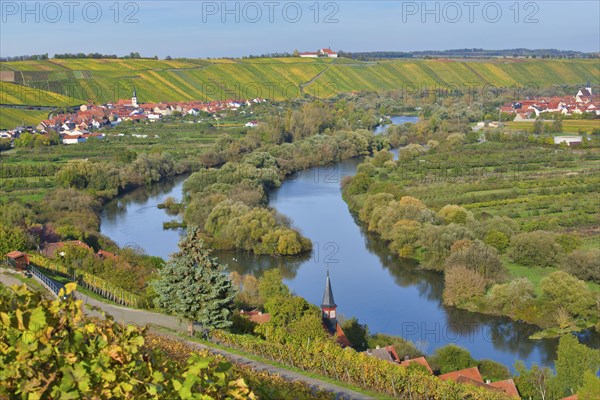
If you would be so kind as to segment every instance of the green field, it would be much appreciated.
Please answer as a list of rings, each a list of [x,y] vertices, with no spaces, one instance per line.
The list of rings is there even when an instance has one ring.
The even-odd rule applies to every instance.
[[[143,102],[188,100],[192,99],[205,100],[260,97],[278,100],[300,97],[306,93],[323,99],[339,93],[366,90],[412,90],[416,86],[430,88],[453,86],[468,88],[490,85],[516,89],[525,85],[532,87],[546,87],[556,84],[581,84],[589,80],[596,84],[600,81],[600,73],[595,60],[511,60],[497,59],[475,60],[400,60],[373,62],[363,62],[345,59],[265,58],[261,59],[179,60],[164,61],[156,60],[112,60],[78,59],[8,62],[2,63],[1,69],[15,71],[15,84],[62,95],[54,102],[74,104],[89,100],[106,102],[129,97],[132,89],[136,87],[139,100]],[[14,99],[15,85],[3,82],[1,94],[7,104],[45,104],[41,102],[23,101],[23,94]]]
[[[0,129],[10,129],[19,126],[35,126],[48,117],[48,111],[27,110],[6,108],[0,108]]]
[[[81,145],[46,146],[38,148],[16,148],[2,153],[2,166],[0,170],[0,201],[20,200],[30,202],[40,201],[47,193],[55,188],[54,171],[46,175],[39,173],[39,169],[58,168],[71,160],[86,159],[92,162],[114,162],[116,156],[126,150],[140,153],[168,151],[177,160],[195,162],[201,154],[222,136],[239,137],[238,128],[211,129],[195,124],[185,124],[178,122],[163,122],[139,126],[121,126],[111,131],[111,133],[125,133],[124,137],[108,136],[104,141],[92,142]],[[133,133],[148,135],[147,139],[132,137]],[[6,175],[8,170],[19,170],[18,174],[13,173]]]
[[[587,133],[591,133],[592,130],[596,128],[600,128],[600,120],[562,120],[563,131],[566,133],[577,133],[581,130]],[[516,122],[506,122],[505,124],[508,128],[525,131],[531,131],[533,127],[534,122],[522,121]],[[551,121],[545,123],[548,127],[552,123]]]
[[[487,143],[473,144],[462,148],[460,154],[450,154],[442,161],[434,154],[422,156],[421,161],[404,163],[394,177],[402,182],[403,192],[420,199],[429,206],[438,209],[447,204],[458,204],[477,214],[485,213],[510,217],[526,230],[538,229],[561,230],[579,230],[585,233],[592,226],[596,226],[600,218],[597,193],[600,186],[600,179],[597,173],[600,160],[600,154],[596,148],[583,153],[568,151],[559,151],[549,148],[526,146],[516,143]]]
[[[559,268],[551,267],[529,266],[525,266],[512,262],[508,257],[504,257],[503,263],[507,268],[511,277],[515,279],[522,278],[526,278],[534,285],[535,291],[538,296],[542,294],[540,282],[543,278],[560,269]],[[600,294],[600,285],[590,281],[586,281],[588,288],[596,293]]]

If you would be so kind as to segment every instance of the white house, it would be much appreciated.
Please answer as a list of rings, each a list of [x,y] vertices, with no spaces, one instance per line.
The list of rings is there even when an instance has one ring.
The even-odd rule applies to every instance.
[[[85,143],[86,142],[86,138],[81,135],[65,135],[62,139],[62,143],[66,145],[71,144]]]
[[[338,56],[338,54],[330,49],[331,48],[322,48],[324,49],[320,49],[319,52],[320,54],[326,56],[330,58],[337,58]]]
[[[554,136],[553,140],[555,144],[559,144],[564,143],[570,146],[573,144],[577,144],[582,142],[582,136]]]
[[[319,53],[317,52],[305,52],[298,54],[303,58],[317,58],[319,57]]]
[[[320,49],[316,52],[307,52],[299,53],[300,57],[309,58],[317,58],[323,56],[323,57],[336,58],[338,57],[338,54],[330,49],[331,48],[323,48],[321,49]]]

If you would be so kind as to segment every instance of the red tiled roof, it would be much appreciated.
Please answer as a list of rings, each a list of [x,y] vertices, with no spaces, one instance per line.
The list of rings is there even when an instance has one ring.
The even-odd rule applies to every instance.
[[[256,323],[260,325],[270,321],[271,317],[269,313],[262,313],[261,311],[257,310],[253,310],[251,311],[241,311],[240,314],[246,317],[251,321]]]
[[[408,367],[410,364],[415,363],[422,365],[427,368],[428,371],[433,374],[433,371],[425,358],[426,357],[420,357],[412,359],[409,360],[405,360],[400,363],[401,366]]]
[[[450,380],[457,381],[458,378],[462,376],[468,378],[475,380],[479,382],[483,382],[483,379],[477,367],[471,367],[463,370],[455,371],[440,375],[439,378],[443,380]]]
[[[23,257],[25,257],[27,261],[28,262],[29,262],[28,255],[25,253],[18,251],[12,251],[8,253],[7,252],[6,257],[13,259],[17,259]]]
[[[579,398],[577,394],[576,394],[560,399],[563,400],[578,400]]]
[[[503,390],[506,394],[512,397],[519,398],[520,400],[520,396],[516,386],[513,380],[514,379],[506,379],[508,380],[504,380],[490,383],[489,385]]]
[[[103,250],[99,250],[97,253],[98,256],[102,258],[114,260],[118,259],[118,256],[113,253]]]
[[[482,387],[493,391],[502,392],[503,390],[499,388],[493,387],[483,382],[481,382],[475,379],[461,375],[456,380],[455,378],[455,382],[462,384],[468,384],[473,386]]]
[[[351,347],[352,345],[348,338],[346,336],[341,327],[339,323],[337,323],[336,326],[336,334],[335,332],[337,343],[343,346],[344,347]]]
[[[325,54],[337,54],[337,53],[333,51],[329,48],[325,48],[321,49],[321,52]]]
[[[46,243],[43,248],[42,251],[43,254],[48,257],[54,257],[56,251],[66,245],[72,245],[78,247],[84,248],[88,250],[92,250],[89,246],[83,242],[78,240],[74,240],[72,241],[56,242],[50,243]]]

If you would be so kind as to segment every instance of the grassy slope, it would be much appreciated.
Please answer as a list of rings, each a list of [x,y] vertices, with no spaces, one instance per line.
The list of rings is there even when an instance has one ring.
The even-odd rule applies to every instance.
[[[600,75],[596,60],[483,60],[458,61],[438,60],[400,60],[376,62],[360,62],[352,60],[283,58],[277,59],[209,60],[97,60],[79,59],[13,62],[2,63],[1,70],[16,70],[16,79],[32,87],[70,95],[80,101],[91,99],[106,101],[129,97],[133,85],[137,88],[139,97],[142,102],[194,99],[218,99],[259,96],[267,98],[280,99],[301,96],[299,86],[317,78],[304,88],[304,92],[326,97],[342,92],[393,89],[415,85],[436,85],[481,86],[485,84],[506,87],[529,84],[541,87],[557,84],[580,84],[588,80],[600,83]],[[13,98],[3,102],[16,103]]]
[[[563,131],[566,133],[578,133],[580,129],[590,134],[594,128],[600,128],[600,120],[562,120]],[[518,121],[516,122],[509,122],[505,123],[509,128],[526,131],[531,131],[535,122],[524,121],[526,122]],[[546,125],[548,126],[552,123],[547,121]]]
[[[35,126],[42,120],[46,119],[48,115],[47,111],[26,110],[5,108],[0,108],[0,129],[10,129],[20,125],[28,126],[29,125]]]

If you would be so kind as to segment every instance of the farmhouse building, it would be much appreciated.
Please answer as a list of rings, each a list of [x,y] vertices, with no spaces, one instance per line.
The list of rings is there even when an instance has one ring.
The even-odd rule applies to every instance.
[[[26,269],[30,262],[27,254],[19,251],[13,251],[6,254],[6,260],[7,264],[15,268],[23,270]]]
[[[320,49],[316,52],[305,52],[299,53],[300,57],[307,58],[315,58],[322,57],[337,58],[338,54],[330,49],[331,48],[323,48],[321,49]]]

